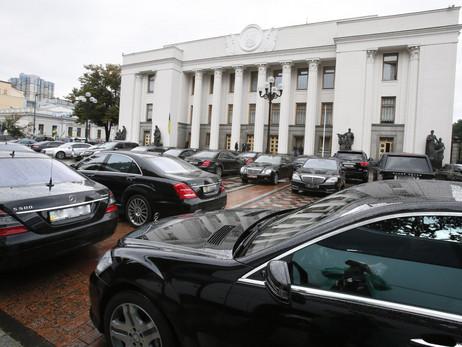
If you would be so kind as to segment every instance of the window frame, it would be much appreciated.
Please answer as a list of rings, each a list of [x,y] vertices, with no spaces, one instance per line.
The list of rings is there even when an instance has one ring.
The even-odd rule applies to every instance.
[[[270,124],[273,125],[279,125],[280,121],[281,104],[279,103],[272,103],[271,111]],[[274,115],[275,111],[277,112],[277,122],[274,121]],[[276,111],[275,109],[275,105],[276,107]]]
[[[305,125],[306,116],[307,108],[307,103],[305,102],[303,103],[296,103],[295,106],[295,115],[294,124],[297,125]],[[299,122],[299,112],[303,112],[304,113],[302,118],[303,118],[302,122]],[[305,107],[300,107],[303,106]]]
[[[214,74],[212,74],[210,75],[209,86],[209,94],[213,94],[214,84]]]
[[[234,93],[235,83],[235,74],[234,72],[229,74],[229,85],[228,92],[230,93]]]
[[[395,124],[396,114],[396,96],[382,96],[381,99],[380,118],[380,124]],[[390,109],[394,110],[392,115],[393,119],[390,121],[386,121],[383,119],[384,115],[384,109]],[[393,100],[393,104],[384,104],[384,99],[386,99]]]
[[[308,79],[309,69],[307,68],[298,68],[297,71],[297,90],[307,90],[308,88]],[[302,82],[304,80],[305,80],[304,85],[304,87],[300,88],[301,82],[301,78],[303,78]],[[304,73],[305,72],[307,73]]]
[[[148,103],[147,105],[146,103],[146,121],[148,122],[152,122],[153,112],[153,105],[152,103]],[[150,118],[149,116],[150,114]]]
[[[334,89],[335,85],[335,66],[327,66],[323,67],[323,89]],[[332,74],[332,86],[326,86],[327,78],[329,76],[331,76]],[[332,71],[329,71],[330,70]]]
[[[255,124],[256,106],[256,104],[252,103],[250,103],[249,106],[248,122],[249,126],[251,124]],[[252,120],[252,111],[253,113],[253,123]]]
[[[208,106],[208,123],[206,124],[211,124],[212,114],[212,110],[213,106],[214,105],[210,104]]]
[[[148,80],[147,87],[147,93],[154,93],[155,75],[156,74],[149,74],[148,77],[147,82]]]
[[[382,59],[382,80],[385,81],[395,81],[397,80],[398,72],[398,64],[399,54],[397,53],[384,53]],[[385,62],[386,58],[391,57],[392,57],[395,56],[397,60],[390,62]],[[390,77],[386,76],[386,71],[388,76],[393,69],[394,66],[394,75]]]
[[[228,104],[227,113],[227,124],[232,124],[233,116],[233,104]]]
[[[251,71],[250,74],[250,86],[249,91],[252,92],[257,92],[258,86],[258,71]]]
[[[332,126],[333,124],[333,102],[322,102],[321,105],[321,114],[320,125],[323,126],[324,124],[324,105],[330,105],[330,123],[326,123],[326,127],[328,125]],[[327,118],[329,118],[328,116]]]

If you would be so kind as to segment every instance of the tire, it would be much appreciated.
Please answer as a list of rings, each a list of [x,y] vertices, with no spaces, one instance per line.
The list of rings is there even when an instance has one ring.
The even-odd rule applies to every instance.
[[[175,346],[174,340],[171,328],[161,312],[157,309],[147,297],[135,291],[123,291],[113,296],[109,301],[105,309],[103,321],[106,340],[108,346],[154,346],[171,347]]]
[[[153,213],[152,210],[151,205],[147,199],[143,196],[138,194],[130,197],[125,205],[125,216],[129,223],[134,227],[138,227],[147,223],[151,221],[153,217]]]
[[[60,151],[56,153],[56,158],[62,160],[63,158],[64,160],[66,156],[64,152]]]
[[[273,175],[272,179],[272,183],[273,185],[277,185],[279,180],[279,175],[276,171]]]
[[[215,168],[215,174],[219,176],[220,177],[221,177],[223,173],[223,168],[222,170],[221,166],[217,165]]]

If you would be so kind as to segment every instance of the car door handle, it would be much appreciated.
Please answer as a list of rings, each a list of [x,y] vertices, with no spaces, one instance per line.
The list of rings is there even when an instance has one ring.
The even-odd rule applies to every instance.
[[[125,178],[127,179],[126,180],[131,182],[135,180],[136,178],[137,177],[130,176]]]
[[[411,344],[415,346],[434,347],[462,347],[462,344],[458,343],[457,343],[454,345],[448,346],[450,345],[445,345],[430,343],[420,338],[410,339]]]

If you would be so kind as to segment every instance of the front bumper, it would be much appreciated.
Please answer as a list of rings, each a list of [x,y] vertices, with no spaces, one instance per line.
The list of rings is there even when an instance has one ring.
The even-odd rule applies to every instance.
[[[308,184],[303,182],[293,181],[292,182],[292,186],[291,184],[292,191],[305,192],[316,192],[333,193],[338,191],[340,187],[339,186],[340,182],[332,183],[323,183],[318,185],[314,184]]]
[[[254,174],[240,173],[240,176],[242,180],[249,180],[266,181],[270,181],[272,178],[272,173],[268,174],[261,174],[263,173],[258,174]]]

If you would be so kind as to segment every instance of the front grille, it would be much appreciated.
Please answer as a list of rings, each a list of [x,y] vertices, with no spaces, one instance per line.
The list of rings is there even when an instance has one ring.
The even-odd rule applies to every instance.
[[[315,184],[320,185],[318,184],[322,184],[325,180],[325,178],[320,176],[302,175],[301,178],[304,183]]]
[[[248,172],[248,174],[252,175],[256,175],[260,174],[262,170],[259,168],[249,168],[247,172]]]

